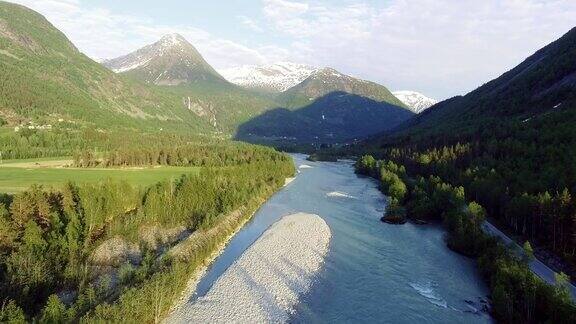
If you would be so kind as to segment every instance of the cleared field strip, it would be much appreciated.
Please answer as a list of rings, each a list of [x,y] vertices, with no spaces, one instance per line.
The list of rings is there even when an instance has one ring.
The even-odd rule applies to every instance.
[[[70,181],[78,183],[96,182],[108,179],[125,181],[135,186],[147,186],[165,179],[175,178],[184,174],[197,173],[200,171],[201,167],[161,167],[139,168],[89,168],[85,169],[79,168],[70,168],[66,166],[71,164],[71,160],[57,159],[59,160],[37,160],[15,161],[5,161],[0,167],[0,192],[7,193],[13,193],[25,190],[34,184],[39,184],[45,187],[52,187],[57,188]]]

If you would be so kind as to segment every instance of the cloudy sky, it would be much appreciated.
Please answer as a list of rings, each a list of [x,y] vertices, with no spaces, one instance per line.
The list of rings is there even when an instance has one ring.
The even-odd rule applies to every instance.
[[[72,40],[80,50],[95,59],[114,58],[153,42],[166,33],[178,32],[191,41],[215,68],[224,68],[247,64],[265,64],[281,60],[320,66],[329,66],[351,75],[381,83],[393,90],[416,90],[438,99],[465,93],[499,75],[517,64],[538,49],[561,36],[576,24],[576,0],[335,0],[213,0],[209,1],[157,0],[122,1],[114,0],[12,0],[36,10],[43,14]]]

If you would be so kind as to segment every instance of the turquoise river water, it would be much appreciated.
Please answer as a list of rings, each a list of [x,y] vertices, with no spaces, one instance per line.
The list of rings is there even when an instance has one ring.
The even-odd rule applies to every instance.
[[[320,215],[328,224],[332,232],[332,238],[323,269],[319,271],[308,294],[302,296],[291,319],[293,323],[352,322],[375,323],[483,323],[492,322],[490,317],[479,310],[481,298],[485,298],[488,293],[487,289],[476,269],[474,261],[450,251],[444,243],[442,227],[435,225],[418,226],[410,224],[400,225],[391,225],[380,222],[386,203],[385,198],[377,188],[377,183],[371,179],[355,176],[351,162],[306,162],[303,155],[293,155],[299,173],[295,180],[276,194],[260,208],[251,221],[236,235],[200,281],[193,299],[206,294],[216,279],[271,225],[285,215],[302,212]]]

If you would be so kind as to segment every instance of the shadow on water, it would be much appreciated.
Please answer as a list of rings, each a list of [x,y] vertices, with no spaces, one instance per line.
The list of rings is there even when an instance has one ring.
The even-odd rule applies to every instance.
[[[318,98],[309,104],[294,110],[281,107],[269,110],[239,126],[235,139],[252,142],[264,139],[282,141],[306,142],[307,143],[319,141],[326,142],[335,142],[370,136],[393,128],[412,117],[414,113],[404,108],[387,103],[373,100],[369,98],[344,92],[337,91]]]

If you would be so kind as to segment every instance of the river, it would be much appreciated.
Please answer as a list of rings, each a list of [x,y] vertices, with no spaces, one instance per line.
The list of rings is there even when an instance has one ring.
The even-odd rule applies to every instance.
[[[378,191],[376,182],[371,179],[355,176],[351,163],[307,162],[304,155],[293,155],[299,173],[295,180],[276,194],[260,208],[251,221],[233,238],[223,252],[210,267],[199,283],[191,301],[206,294],[213,284],[236,259],[269,227],[283,216],[300,212],[316,214],[322,217],[329,226],[333,234],[323,268],[319,271],[309,292],[301,298],[290,321],[295,323],[326,322],[442,323],[484,323],[493,321],[488,315],[478,310],[488,291],[477,270],[474,261],[450,251],[443,241],[444,232],[442,228],[434,225],[420,226],[409,224],[399,226],[381,223],[379,219],[383,214],[386,202],[384,196]]]

